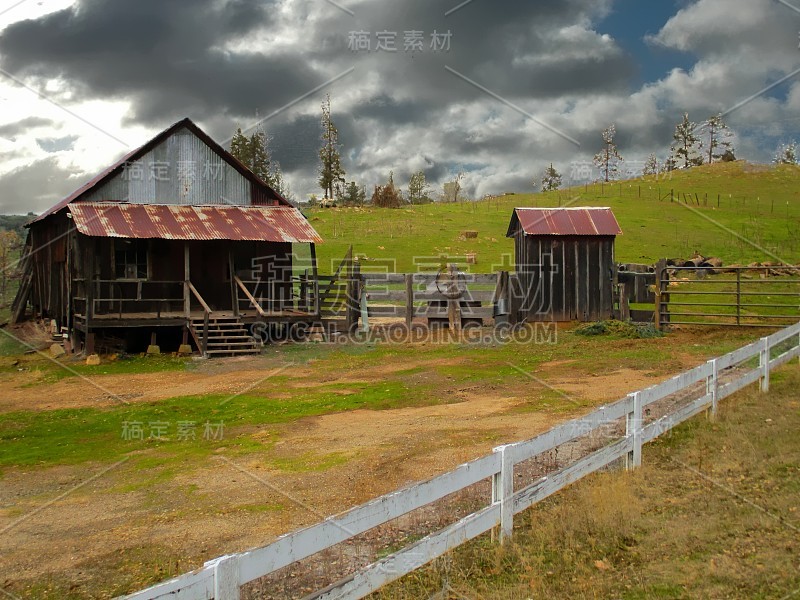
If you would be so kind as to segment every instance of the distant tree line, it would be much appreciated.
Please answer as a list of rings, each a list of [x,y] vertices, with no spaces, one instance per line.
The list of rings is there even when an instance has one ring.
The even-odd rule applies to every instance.
[[[718,162],[730,162],[736,160],[732,139],[733,133],[724,121],[722,113],[715,115],[700,124],[691,121],[688,113],[684,113],[682,120],[676,124],[673,136],[673,140],[666,157],[662,162],[655,153],[650,153],[642,165],[642,176],[651,175]],[[593,157],[593,163],[599,172],[598,181],[609,182],[621,177],[624,160],[616,144],[616,125],[612,123],[601,132],[602,145],[600,151]],[[541,179],[542,191],[559,190],[563,179],[552,163],[546,169]],[[789,160],[795,155],[795,145],[788,145],[781,150],[778,156]],[[534,180],[534,187],[539,183]]]

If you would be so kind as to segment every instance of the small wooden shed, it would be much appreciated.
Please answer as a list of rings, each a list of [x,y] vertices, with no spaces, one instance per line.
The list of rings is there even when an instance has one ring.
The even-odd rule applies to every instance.
[[[614,251],[615,237],[623,232],[610,208],[571,207],[567,208],[515,208],[506,236],[515,239],[515,259],[518,285],[512,291],[512,314],[516,321],[596,321],[612,318],[614,311],[614,294],[616,274]]]

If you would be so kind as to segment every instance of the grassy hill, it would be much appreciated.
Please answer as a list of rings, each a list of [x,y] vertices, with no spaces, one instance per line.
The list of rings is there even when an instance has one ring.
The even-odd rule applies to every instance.
[[[612,206],[624,232],[617,240],[617,259],[621,262],[651,263],[663,257],[690,257],[696,251],[708,256],[720,256],[727,264],[769,260],[800,261],[800,166],[773,167],[737,162],[699,167],[688,171],[603,185],[596,184],[547,193],[514,195],[457,204],[433,204],[395,209],[360,208],[312,209],[307,211],[310,220],[326,241],[319,249],[322,272],[328,272],[331,264],[341,259],[352,242],[356,253],[372,261],[394,265],[390,270],[405,272],[415,270],[415,257],[427,257],[436,260],[443,255],[463,264],[465,253],[476,252],[478,261],[476,272],[493,272],[500,266],[513,264],[513,244],[505,236],[513,207],[521,206]],[[460,234],[466,230],[479,231],[478,239],[464,239]]]

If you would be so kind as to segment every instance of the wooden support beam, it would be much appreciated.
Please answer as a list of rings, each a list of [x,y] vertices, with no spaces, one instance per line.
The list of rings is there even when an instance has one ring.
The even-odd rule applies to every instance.
[[[190,286],[190,252],[189,241],[184,242],[184,312],[186,319],[190,318],[191,310],[191,294],[189,284]]]
[[[233,314],[235,317],[239,317],[239,307],[237,285],[237,277],[235,271],[234,259],[231,247],[229,245],[228,254],[228,261],[230,277],[230,284],[231,298]]]

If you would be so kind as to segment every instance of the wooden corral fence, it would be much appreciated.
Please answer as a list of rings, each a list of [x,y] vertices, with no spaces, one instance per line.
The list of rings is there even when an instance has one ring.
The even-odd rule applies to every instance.
[[[482,325],[484,320],[495,316],[495,306],[499,298],[505,298],[504,282],[508,279],[508,273],[486,274],[463,273],[454,264],[436,273],[393,274],[389,273],[361,273],[361,287],[358,293],[360,315],[368,319],[379,318],[390,318],[403,319],[408,327],[417,318],[424,318],[432,325],[440,324],[455,327],[471,324]]]
[[[416,319],[425,319],[428,325],[446,325],[452,328],[473,325],[481,326],[489,319],[509,315],[512,301],[511,287],[508,281],[515,276],[505,271],[492,274],[478,274],[462,272],[454,264],[437,272],[397,273],[363,271],[359,263],[347,257],[333,275],[318,275],[318,303],[321,317],[324,321],[343,323],[349,331],[360,325],[365,330],[380,319],[391,319],[410,328]],[[301,303],[312,304],[317,296],[312,289],[312,278],[308,274],[300,276],[301,288],[300,295]]]
[[[780,272],[791,273],[789,277],[771,275],[776,268],[765,266],[729,267],[718,270],[693,267],[668,267],[664,260],[656,265],[656,324],[660,327],[671,325],[695,325],[773,328],[783,326],[796,320],[800,311],[800,267],[782,267]]]
[[[620,320],[626,321],[631,320],[637,322],[649,322],[654,321],[656,297],[655,289],[656,279],[656,270],[653,265],[635,264],[620,264],[617,271],[618,290],[617,292],[618,304],[616,313]],[[653,307],[644,309],[640,305],[649,305]]]
[[[706,410],[716,413],[720,400],[758,381],[763,392],[769,390],[770,371],[800,356],[800,323],[792,326],[649,388],[635,392],[616,402],[599,408],[582,418],[567,422],[533,439],[496,448],[494,452],[428,481],[391,493],[312,526],[283,536],[265,547],[214,559],[195,571],[126,597],[130,600],[178,599],[189,600],[230,600],[240,598],[240,587],[296,562],[312,556],[365,532],[487,479],[492,481],[492,493],[488,505],[453,524],[414,543],[309,596],[320,599],[358,599],[407,574],[471,539],[499,527],[500,540],[506,540],[512,535],[514,515],[587,475],[624,458],[627,468],[640,466],[642,459],[642,445],[664,434],[682,422]],[[598,449],[534,481],[515,480],[515,466],[572,441],[584,439],[614,423],[620,423],[624,430]],[[655,418],[654,403],[668,398],[679,399],[666,414]],[[758,357],[758,367],[749,363]]]

